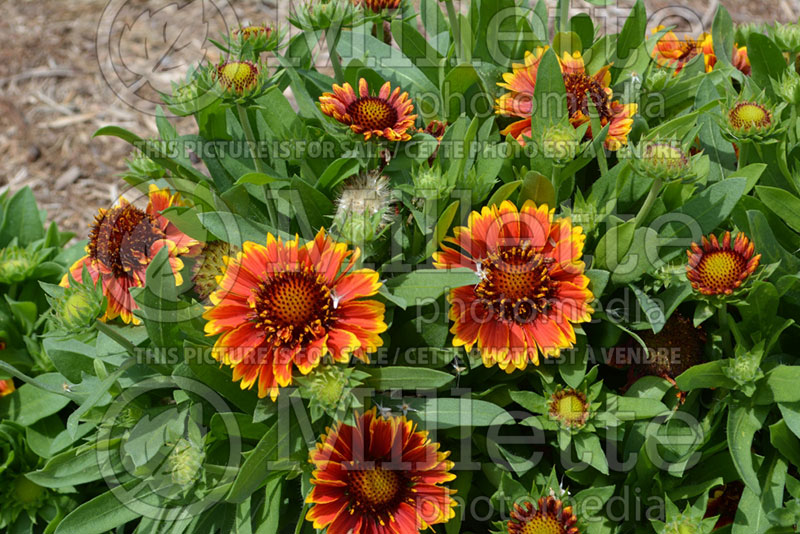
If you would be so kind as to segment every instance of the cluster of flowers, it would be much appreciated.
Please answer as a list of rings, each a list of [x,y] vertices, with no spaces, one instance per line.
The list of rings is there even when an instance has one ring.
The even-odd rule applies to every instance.
[[[245,242],[241,250],[222,242],[202,243],[186,235],[164,216],[164,210],[186,205],[178,194],[151,186],[146,207],[139,208],[124,199],[111,209],[101,210],[92,224],[85,256],[74,264],[61,283],[67,288],[87,272],[96,284],[99,280],[108,303],[102,320],[138,324],[130,289],[145,286],[147,265],[164,248],[178,286],[185,259],[194,259],[196,292],[207,300],[205,333],[216,338],[214,353],[244,389],[257,386],[258,396],[276,399],[281,389],[291,385],[297,372],[308,376],[327,357],[342,365],[355,358],[364,362],[382,345],[381,335],[386,329],[384,304],[373,298],[383,287],[376,270],[356,267],[360,254],[322,230],[309,242],[266,235],[264,243]],[[576,343],[575,325],[591,320],[593,297],[582,258],[585,235],[568,217],[556,218],[550,207],[527,202],[520,208],[507,201],[472,212],[466,226],[455,228],[432,259],[437,269],[470,268],[478,275],[479,283],[452,289],[449,294],[452,344],[470,351],[476,347],[487,367],[496,365],[510,374],[570,348]],[[306,499],[313,505],[306,516],[319,529],[328,527],[328,533],[409,533],[450,519],[454,515],[452,493],[444,484],[454,479],[447,453],[404,417],[385,416],[372,409],[356,417],[355,425],[336,423],[311,452],[313,489]],[[410,140],[417,117],[409,95],[387,82],[375,93],[362,78],[356,90],[346,82],[318,99],[321,111],[368,141],[404,142]],[[559,57],[568,98],[569,121],[576,130],[589,123],[589,101],[599,112],[601,126],[609,125],[606,148],[618,151],[626,145],[638,105],[614,101],[608,65],[590,75],[579,54]],[[760,258],[747,236],[726,234],[720,239],[712,235],[690,248],[685,272],[696,292],[719,299],[736,292],[758,268]],[[496,100],[496,114],[519,118],[502,131],[523,145],[531,135],[531,114],[538,69],[546,48],[532,50],[497,85],[509,91]],[[540,532],[545,525],[559,532],[577,533],[575,515],[556,498],[546,498],[514,510],[508,532]],[[710,36],[679,42],[670,31],[658,43],[654,57],[678,73],[689,60],[702,52],[708,70],[716,65]],[[239,99],[260,90],[261,67],[248,59],[221,62],[213,71],[220,88]],[[585,424],[590,402],[585,395],[573,389],[554,392],[549,412],[572,427]],[[771,110],[755,102],[739,102],[729,110],[731,129],[741,132],[762,132],[771,126]],[[679,177],[688,172],[689,156],[671,145],[654,145],[645,156],[649,171]],[[259,40],[262,48],[276,35],[268,27],[247,27],[235,32],[243,42]],[[746,49],[735,48],[735,65],[746,75],[749,71]],[[447,124],[435,122],[426,129],[440,139]],[[0,381],[0,396],[14,388]]]

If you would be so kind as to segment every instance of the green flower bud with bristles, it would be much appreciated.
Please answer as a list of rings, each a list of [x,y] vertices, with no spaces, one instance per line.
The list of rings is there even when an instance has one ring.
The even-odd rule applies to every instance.
[[[700,155],[690,156],[677,139],[657,140],[645,141],[634,147],[630,146],[629,151],[621,153],[620,157],[630,156],[632,167],[636,173],[647,178],[669,182],[680,180],[686,182],[692,182],[698,177],[695,167]]]
[[[425,163],[414,169],[412,173],[412,178],[414,186],[413,195],[417,198],[425,200],[434,200],[444,198],[452,191],[454,184],[449,184],[443,175],[440,166],[438,162],[431,166]]]
[[[0,250],[0,284],[12,284],[21,282],[33,276],[34,272],[42,260],[41,254],[37,252],[32,252],[27,249],[13,245]]]
[[[100,283],[93,285],[88,279],[83,283],[77,282],[71,283],[69,287],[63,289],[61,296],[57,297],[47,297],[50,303],[53,321],[60,328],[69,332],[79,332],[90,328],[103,313],[106,303]]]
[[[295,378],[299,385],[300,394],[302,398],[308,399],[310,412],[314,422],[326,414],[336,418],[337,411],[348,410],[361,406],[358,399],[351,394],[352,389],[362,384],[362,380],[368,376],[364,372],[357,371],[353,368],[329,364],[322,364],[308,375]]]
[[[185,488],[193,485],[200,477],[205,456],[204,452],[200,447],[185,439],[181,438],[170,453],[168,460],[168,465],[172,480],[176,484]]]
[[[796,23],[784,24],[777,23],[768,29],[771,37],[778,45],[781,50],[785,52],[795,53],[800,52],[800,24]]]
[[[330,28],[337,30],[350,28],[378,20],[376,16],[367,10],[360,9],[353,0],[307,0],[293,4],[294,8],[288,19],[291,24],[302,30],[313,31],[326,30]]]
[[[563,165],[570,162],[576,157],[580,150],[581,144],[581,138],[579,132],[572,125],[560,124],[551,126],[542,133],[542,147],[543,155],[552,160],[558,165]]]
[[[774,89],[777,95],[787,103],[795,106],[800,105],[800,75],[792,68],[786,70],[779,81],[771,80]]]

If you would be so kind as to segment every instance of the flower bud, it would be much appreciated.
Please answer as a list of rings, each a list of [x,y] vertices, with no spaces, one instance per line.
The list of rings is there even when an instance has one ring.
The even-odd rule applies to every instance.
[[[184,438],[180,438],[168,457],[169,471],[172,477],[172,481],[176,484],[183,487],[188,487],[194,484],[201,475],[203,462],[205,458],[204,451],[198,446]]]
[[[33,276],[35,269],[41,262],[41,255],[39,254],[17,246],[10,246],[0,250],[0,284],[12,284],[21,282]]]

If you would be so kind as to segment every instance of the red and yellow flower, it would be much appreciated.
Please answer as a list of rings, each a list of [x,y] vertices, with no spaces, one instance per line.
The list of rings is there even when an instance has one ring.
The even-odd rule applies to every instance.
[[[250,388],[258,381],[258,397],[270,396],[274,401],[281,387],[290,386],[295,366],[304,376],[317,367],[324,356],[329,355],[337,362],[348,363],[351,355],[365,362],[383,344],[380,334],[386,330],[383,304],[374,300],[359,300],[376,294],[381,286],[377,272],[370,269],[352,270],[360,252],[348,251],[346,243],[335,243],[322,229],[313,240],[301,246],[298,238],[285,242],[269,233],[265,246],[247,241],[235,258],[230,258],[217,290],[210,295],[211,304],[204,314],[206,335],[220,335],[215,345],[214,357],[233,368],[233,381],[241,381],[242,389]]]
[[[593,297],[582,259],[584,237],[581,227],[573,226],[569,218],[554,219],[552,210],[529,201],[519,210],[510,201],[504,201],[500,206],[492,205],[470,215],[467,227],[459,227],[444,242],[458,246],[460,251],[446,245],[433,256],[436,268],[470,268],[479,275],[479,283],[450,290],[449,298],[454,346],[464,346],[469,352],[476,343],[486,366],[497,364],[507,372],[525,368],[530,361],[538,366],[540,353],[546,357],[556,357],[562,349],[572,347],[576,340],[573,324],[589,321],[592,310],[589,304]]]
[[[589,98],[587,91],[599,113],[602,126],[610,125],[605,144],[608,149],[617,150],[627,144],[627,137],[631,130],[633,118],[639,107],[635,104],[623,104],[613,99],[613,92],[610,88],[610,65],[605,66],[593,75],[587,74],[582,56],[577,52],[571,55],[565,52],[559,59],[564,80],[567,97],[567,106],[571,123],[575,128],[590,122]],[[524,138],[532,137],[531,126],[531,117],[534,93],[539,64],[548,47],[541,47],[531,52],[526,52],[523,64],[513,64],[513,72],[504,74],[503,81],[497,84],[509,91],[496,100],[496,114],[522,118],[501,131],[502,135],[512,135],[520,144],[525,145]],[[587,132],[587,136],[591,136],[591,127]]]
[[[675,74],[679,73],[685,65],[701,53],[704,58],[705,71],[710,72],[715,66],[717,59],[714,49],[712,35],[704,32],[697,40],[687,35],[681,41],[673,31],[668,31],[657,42],[652,54],[658,65],[675,69]],[[735,67],[746,75],[750,75],[751,68],[746,48],[735,45],[732,52],[732,63]],[[659,26],[653,29],[654,34],[664,30],[665,26]]]
[[[202,244],[182,232],[161,213],[169,207],[185,205],[178,194],[173,194],[167,189],[159,189],[151,184],[149,191],[149,201],[144,211],[122,198],[117,206],[109,209],[101,209],[92,224],[85,256],[70,266],[70,275],[80,282],[84,266],[94,282],[101,280],[103,293],[107,297],[108,305],[102,320],[111,320],[119,316],[125,323],[139,324],[140,320],[132,315],[132,311],[138,308],[129,291],[133,287],[144,287],[146,270],[150,262],[162,248],[166,248],[176,284],[182,284],[181,270],[184,266],[180,256],[194,256],[201,250]],[[62,287],[69,287],[69,278],[66,274],[61,281]]]
[[[507,533],[512,534],[581,534],[577,525],[577,519],[570,506],[564,507],[562,501],[550,496],[540,498],[536,504],[526,500],[522,505],[516,503],[511,513],[511,518],[507,525]]]
[[[397,9],[402,5],[402,0],[354,0],[354,3],[359,4],[370,9],[376,13],[381,13],[385,10],[392,10]]]
[[[453,463],[447,460],[449,452],[439,452],[439,444],[431,441],[427,432],[416,430],[415,424],[404,417],[379,417],[374,408],[361,415],[356,415],[354,426],[339,422],[333,427],[310,454],[309,460],[315,467],[311,480],[313,487],[306,500],[313,505],[306,516],[316,529],[327,528],[327,534],[415,534],[431,525],[445,523],[455,515],[454,508],[453,491],[442,485],[456,478],[450,473]]]
[[[400,93],[400,88],[396,88],[392,91],[390,82],[386,82],[381,88],[377,96],[371,95],[367,82],[362,77],[359,81],[359,92],[357,96],[350,83],[346,83],[342,86],[333,84],[333,93],[324,93],[319,99],[322,112],[348,126],[355,134],[363,134],[365,141],[375,136],[384,138],[390,141],[406,141],[412,139],[408,130],[413,128],[416,117],[413,104],[407,92]]]
[[[700,245],[694,242],[688,252],[687,277],[694,289],[705,295],[730,295],[748,279],[758,267],[761,255],[754,255],[754,245],[743,233],[738,233],[732,244],[731,239],[731,232],[726,232],[720,242],[714,234],[703,238]]]
[[[12,394],[15,390],[13,379],[0,379],[0,398]]]

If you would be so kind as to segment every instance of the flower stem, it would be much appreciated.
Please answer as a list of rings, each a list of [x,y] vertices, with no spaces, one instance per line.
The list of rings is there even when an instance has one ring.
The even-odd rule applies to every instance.
[[[247,113],[247,111],[241,104],[237,104],[237,109],[241,125],[254,163],[257,172],[264,174],[266,173],[263,163],[258,155],[257,145],[254,133],[251,127]]]
[[[463,56],[460,27],[458,17],[452,0],[446,0],[445,3],[453,37],[455,48],[456,56],[460,63],[461,63]]]
[[[640,227],[649,214],[657,198],[662,186],[662,180],[659,178],[654,180],[649,192],[643,204],[635,218],[635,226],[636,228]]]
[[[300,534],[305,523],[305,517],[309,507],[309,503],[304,503],[295,529],[295,534]]]
[[[723,303],[718,306],[718,320],[722,338],[722,344],[723,356],[732,357],[731,335],[728,320],[727,305]]]
[[[337,29],[330,28],[326,30],[326,40],[331,62],[333,67],[337,83],[341,84],[345,80],[340,58],[336,50],[340,35],[340,31]]]
[[[739,146],[739,152],[738,169],[742,169],[747,166],[749,158],[750,146],[750,141],[742,141]]]

